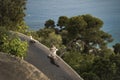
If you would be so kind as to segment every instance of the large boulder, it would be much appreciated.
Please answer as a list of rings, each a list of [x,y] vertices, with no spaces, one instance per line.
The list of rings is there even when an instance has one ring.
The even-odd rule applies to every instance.
[[[8,54],[2,53],[0,51],[0,80],[49,80],[47,76],[46,76],[40,71],[32,65],[25,61],[15,57]]]

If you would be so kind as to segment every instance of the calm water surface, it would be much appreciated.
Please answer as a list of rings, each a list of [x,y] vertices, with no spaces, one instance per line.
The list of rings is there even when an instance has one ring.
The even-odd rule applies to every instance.
[[[78,15],[86,14],[90,14],[99,18],[103,20],[104,22],[103,30],[107,32],[113,36],[114,40],[114,41],[110,46],[113,44],[117,43],[115,42],[120,42],[120,8],[119,3],[120,5],[120,0],[28,0],[27,7],[27,12],[26,10],[27,17],[26,15],[25,19],[27,23],[30,27],[30,28],[34,30],[39,30],[37,29],[43,28],[45,20],[52,19],[57,22],[59,16],[66,16],[70,17]]]

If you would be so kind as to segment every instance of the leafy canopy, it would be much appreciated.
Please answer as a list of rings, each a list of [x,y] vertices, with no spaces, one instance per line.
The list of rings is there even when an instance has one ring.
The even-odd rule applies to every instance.
[[[20,25],[21,27],[24,23],[24,19],[25,13],[24,9],[25,11],[26,0],[0,0],[0,26],[5,27],[6,27],[7,30],[17,30]]]

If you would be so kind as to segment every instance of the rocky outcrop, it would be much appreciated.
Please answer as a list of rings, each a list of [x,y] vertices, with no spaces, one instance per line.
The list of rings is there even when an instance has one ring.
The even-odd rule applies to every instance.
[[[7,54],[3,53],[0,52],[0,80],[49,80],[48,77],[47,77],[40,71],[32,65],[25,61],[20,59]]]

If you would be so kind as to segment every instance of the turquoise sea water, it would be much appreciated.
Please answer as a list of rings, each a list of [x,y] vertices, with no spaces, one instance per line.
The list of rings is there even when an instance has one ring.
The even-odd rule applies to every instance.
[[[27,23],[30,27],[31,29],[36,30],[37,30],[43,27],[44,26],[44,22],[49,19],[52,19],[57,22],[59,16],[66,16],[70,17],[78,15],[86,14],[90,14],[99,18],[103,20],[104,21],[104,25],[102,29],[112,35],[114,39],[114,41],[113,43],[108,46],[110,46],[118,42],[120,42],[120,8],[119,3],[120,5],[120,0],[28,0],[27,4],[27,8],[26,12],[27,16],[26,15],[25,19]]]

